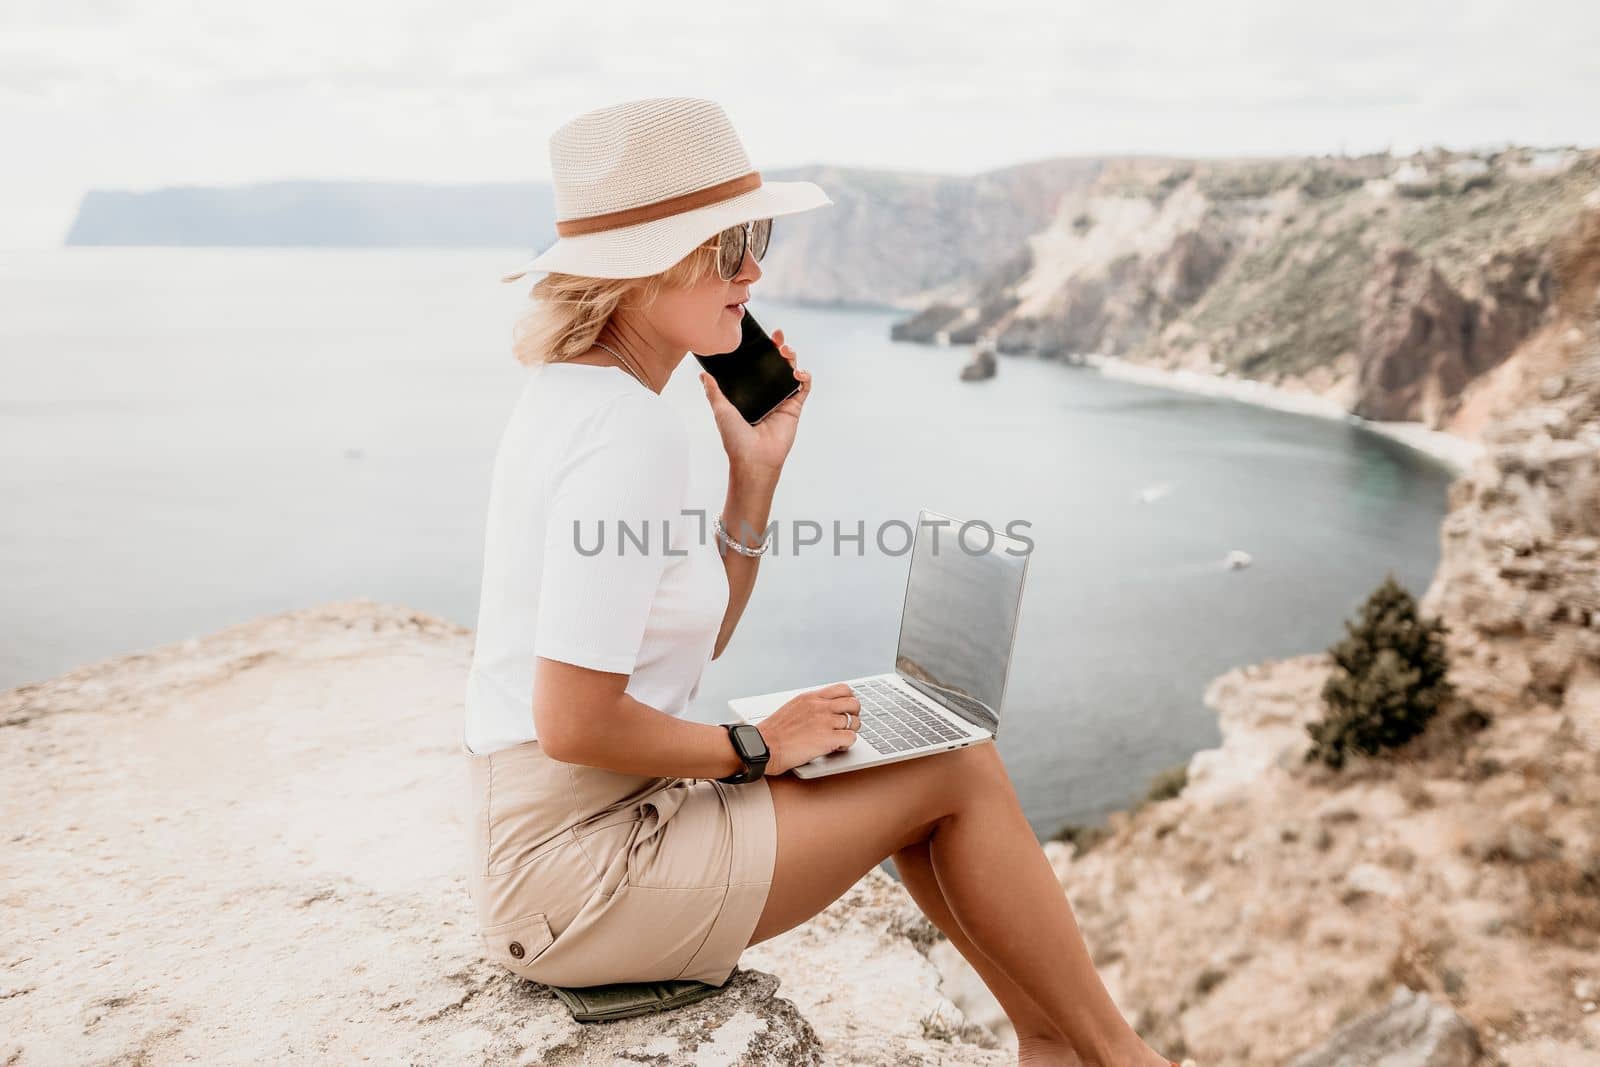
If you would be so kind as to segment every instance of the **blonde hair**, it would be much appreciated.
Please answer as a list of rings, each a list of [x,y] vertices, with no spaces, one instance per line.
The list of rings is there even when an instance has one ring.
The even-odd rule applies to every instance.
[[[528,366],[565,361],[588,352],[612,315],[620,308],[641,309],[650,307],[662,290],[691,287],[717,271],[717,235],[713,235],[666,271],[640,278],[615,279],[551,272],[538,281],[529,294],[535,305],[518,320],[513,329],[513,353],[518,362]],[[637,303],[625,305],[624,301],[637,294]]]

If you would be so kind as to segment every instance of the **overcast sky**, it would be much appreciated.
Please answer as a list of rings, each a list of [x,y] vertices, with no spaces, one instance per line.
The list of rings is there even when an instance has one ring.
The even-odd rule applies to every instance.
[[[965,173],[1048,156],[1140,152],[1198,155],[1277,154],[1530,144],[1600,144],[1600,4],[1593,0],[1296,3],[1292,0],[1187,0],[1173,3],[994,0],[964,6],[934,2],[754,3],[452,2],[285,0],[246,4],[231,0],[5,0],[0,5],[0,136],[5,155],[0,248],[59,245],[85,190],[302,178],[467,181],[548,178],[547,136],[580,111],[648,95],[704,95],[724,105],[759,170],[812,162]]]

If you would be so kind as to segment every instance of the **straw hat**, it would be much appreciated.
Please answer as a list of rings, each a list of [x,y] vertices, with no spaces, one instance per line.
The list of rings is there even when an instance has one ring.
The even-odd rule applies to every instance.
[[[557,129],[549,141],[559,240],[501,280],[513,281],[528,273],[553,271],[605,278],[641,277],[665,271],[718,231],[744,221],[796,213],[833,203],[819,186],[807,181],[766,182],[751,165],[744,148],[721,106],[709,100],[686,97],[658,97],[630,101],[584,113]]]

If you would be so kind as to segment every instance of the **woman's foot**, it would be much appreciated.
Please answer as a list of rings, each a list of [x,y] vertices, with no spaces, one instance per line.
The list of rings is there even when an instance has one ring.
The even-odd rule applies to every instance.
[[[1126,1055],[1100,1063],[1084,1059],[1067,1043],[1055,1038],[1018,1036],[1018,1064],[1041,1067],[1179,1067],[1178,1062],[1165,1059],[1147,1046],[1142,1046]],[[1192,1061],[1184,1061],[1182,1067],[1194,1067]]]
[[[1023,1036],[1018,1037],[1018,1067],[1082,1067],[1082,1061],[1067,1043],[1058,1040]]]

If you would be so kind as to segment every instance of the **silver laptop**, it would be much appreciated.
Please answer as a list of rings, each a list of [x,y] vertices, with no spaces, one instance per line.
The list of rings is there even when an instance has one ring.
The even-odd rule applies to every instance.
[[[924,508],[918,515],[893,671],[846,681],[861,704],[859,737],[848,749],[819,756],[792,769],[797,777],[812,778],[903,760],[986,741],[995,737],[1006,686],[1031,543],[977,523],[962,532],[963,522]],[[832,683],[824,682],[813,686],[729,700],[737,720],[758,723],[796,696]]]

